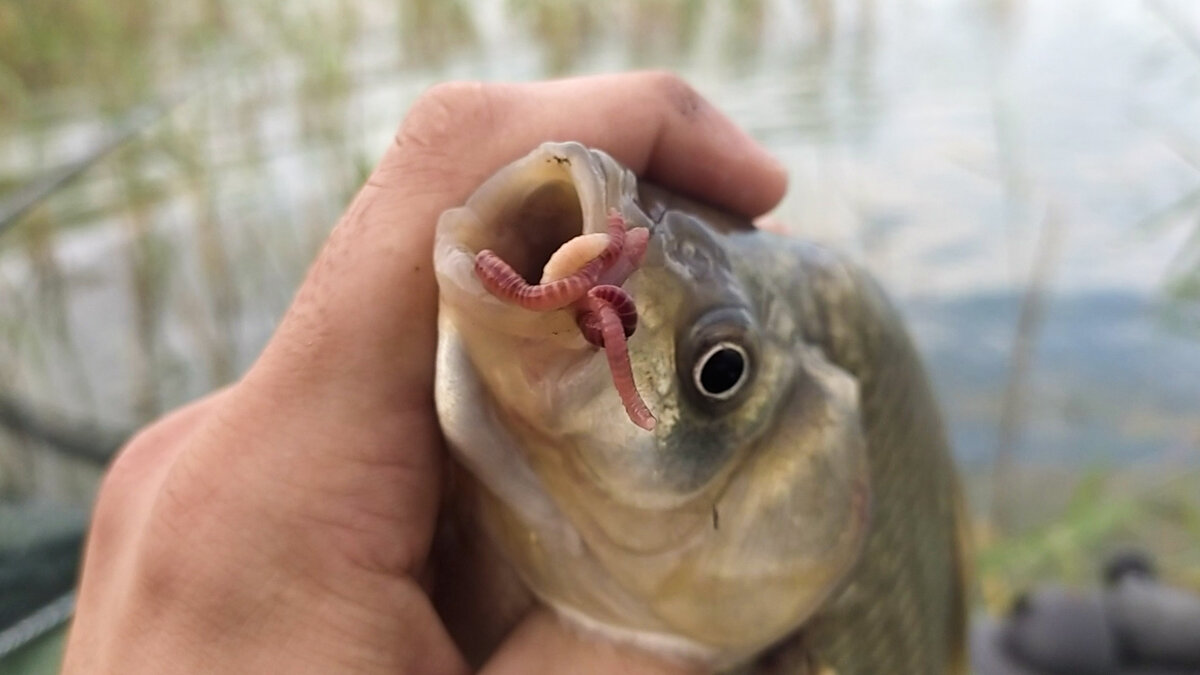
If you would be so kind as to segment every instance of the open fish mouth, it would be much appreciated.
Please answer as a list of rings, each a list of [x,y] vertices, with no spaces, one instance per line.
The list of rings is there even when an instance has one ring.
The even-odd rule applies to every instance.
[[[615,209],[625,218],[637,213],[627,189],[637,181],[627,170],[608,171],[608,166],[593,159],[590,150],[577,143],[544,144],[528,156],[498,172],[474,193],[465,206],[448,211],[440,220],[435,248],[435,258],[442,286],[457,285],[478,295],[485,289],[473,271],[477,255],[489,250],[528,284],[539,284],[545,272],[554,273],[568,262],[561,259],[547,269],[555,255],[567,242],[585,235],[608,235],[610,210]]]
[[[595,166],[607,167],[587,156],[591,152],[576,143],[553,146],[547,144],[519,164],[507,168],[482,187],[465,208],[446,213],[446,226],[439,228],[437,255],[456,283],[478,294],[479,288],[503,304],[536,313],[565,312],[571,315],[586,343],[605,351],[614,386],[631,421],[648,431],[657,423],[635,386],[626,340],[637,329],[637,302],[621,287],[642,262],[650,234],[646,227],[629,228],[629,222],[615,206],[608,206],[602,221],[596,214],[610,201],[604,193],[611,178],[607,173],[598,181]],[[611,179],[620,188],[629,178],[624,170],[613,172]],[[558,325],[550,333],[559,336],[565,333]],[[471,274],[467,273],[466,259],[471,259]],[[526,315],[525,321],[539,320]]]

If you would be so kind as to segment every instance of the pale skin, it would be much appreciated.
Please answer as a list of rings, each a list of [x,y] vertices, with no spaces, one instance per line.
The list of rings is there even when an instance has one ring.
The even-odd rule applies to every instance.
[[[426,92],[409,111],[390,147],[331,235],[263,354],[239,382],[170,414],[139,433],[120,453],[102,483],[86,552],[77,610],[65,657],[64,674],[256,673],[458,674],[470,672],[432,607],[428,592],[438,572],[429,558],[447,459],[433,407],[437,295],[431,261],[433,228],[441,211],[461,204],[485,178],[545,140],[576,140],[605,150],[647,179],[753,218],[771,209],[784,194],[785,172],[759,146],[678,78],[664,73],[635,73],[526,84],[445,84]],[[543,608],[525,618],[482,671],[486,673],[690,673],[695,669],[635,650],[582,638]]]

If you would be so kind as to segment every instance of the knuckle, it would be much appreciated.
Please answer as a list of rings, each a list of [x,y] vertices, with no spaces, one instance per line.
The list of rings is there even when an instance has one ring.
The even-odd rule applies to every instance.
[[[145,444],[145,440],[139,440],[145,432],[141,432],[121,449],[101,480],[97,493],[92,515],[89,537],[93,544],[110,542],[120,540],[127,529],[134,506],[134,494],[139,488],[140,483],[139,476],[144,475],[143,463],[139,458],[143,453],[138,450]]]
[[[489,85],[478,82],[446,82],[432,87],[419,96],[401,125],[397,137],[397,144],[408,150],[417,150],[440,155],[446,154],[460,142],[466,129],[477,129],[490,124],[492,116]]]
[[[186,423],[181,410],[145,427],[133,435],[118,452],[102,478],[97,492],[92,522],[93,537],[119,537],[144,509],[147,495],[157,489],[165,463],[171,462],[174,455],[172,448],[182,441],[182,422]]]
[[[162,454],[159,450],[164,440],[161,432],[169,418],[164,418],[136,432],[118,452],[108,468],[100,486],[99,497],[103,498],[107,494],[122,494],[131,489],[135,489],[144,479],[156,457]]]
[[[393,144],[367,184],[389,189],[402,184],[407,189],[423,193],[442,190],[463,173],[463,158],[477,151],[480,140],[488,137],[496,127],[495,85],[473,82],[449,82],[436,85],[422,93],[410,109],[396,132]]]
[[[135,487],[138,481],[138,476],[144,473],[143,449],[146,444],[146,431],[142,430],[123,446],[109,466],[101,481],[97,495],[97,509],[111,502],[119,500]]]
[[[649,85],[661,88],[684,87],[690,87],[687,83],[680,75],[673,71],[665,69],[652,69],[643,71],[642,76]]]
[[[121,501],[137,488],[146,474],[147,464],[151,457],[151,446],[154,441],[154,430],[155,424],[138,432],[120,449],[103,476],[97,494],[97,510],[112,503]]]
[[[670,109],[686,118],[692,118],[704,107],[705,101],[696,89],[677,73],[666,70],[653,70],[643,73],[646,88],[664,100]]]

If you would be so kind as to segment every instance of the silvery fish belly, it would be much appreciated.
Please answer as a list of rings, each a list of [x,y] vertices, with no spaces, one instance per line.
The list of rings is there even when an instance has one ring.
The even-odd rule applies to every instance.
[[[926,377],[896,314],[866,274],[825,248],[755,230],[748,222],[641,183],[607,154],[574,143],[546,144],[494,175],[460,208],[445,212],[438,224],[434,254],[440,299],[436,400],[444,434],[457,463],[435,552],[440,573],[454,579],[433,594],[449,629],[472,660],[483,660],[531,602],[540,601],[587,634],[729,671],[756,673],[940,673],[959,667],[964,612],[956,479]]]

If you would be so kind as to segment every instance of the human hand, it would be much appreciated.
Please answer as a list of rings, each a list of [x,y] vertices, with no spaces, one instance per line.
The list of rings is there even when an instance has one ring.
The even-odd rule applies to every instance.
[[[446,460],[433,405],[436,296],[431,257],[434,226],[442,210],[461,204],[492,173],[546,140],[576,140],[604,150],[652,181],[752,217],[770,209],[784,193],[785,173],[758,146],[678,78],[656,72],[523,84],[452,84],[435,87],[413,106],[387,153],[335,228],[273,338],[241,382],[167,416],[138,434],[118,456],[101,487],[88,544],[76,615],[65,658],[64,673],[466,673],[468,668],[429,602],[430,552]],[[483,671],[495,673],[667,673],[687,670],[639,652],[581,639],[544,610],[537,610],[514,631]]]

